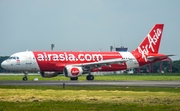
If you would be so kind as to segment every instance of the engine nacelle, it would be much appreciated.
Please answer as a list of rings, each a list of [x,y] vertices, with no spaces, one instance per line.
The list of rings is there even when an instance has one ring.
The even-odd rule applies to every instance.
[[[41,76],[45,78],[49,78],[54,77],[59,75],[59,73],[57,72],[40,72]]]
[[[70,65],[68,65],[64,67],[63,73],[64,73],[66,77],[77,77],[83,74],[83,70],[82,67],[78,67]]]

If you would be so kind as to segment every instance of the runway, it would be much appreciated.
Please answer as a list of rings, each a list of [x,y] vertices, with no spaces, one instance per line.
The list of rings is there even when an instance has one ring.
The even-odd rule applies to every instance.
[[[125,87],[136,86],[141,87],[145,86],[154,87],[180,87],[180,81],[0,81],[0,85],[4,85],[17,86],[121,86]]]

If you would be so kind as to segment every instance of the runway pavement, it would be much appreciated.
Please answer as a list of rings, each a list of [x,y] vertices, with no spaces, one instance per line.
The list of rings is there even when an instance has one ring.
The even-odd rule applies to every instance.
[[[180,87],[180,81],[0,81],[0,85],[4,85],[19,86],[64,86],[62,85],[67,86],[123,86],[127,87],[132,86],[137,86],[141,87],[145,86],[156,87]]]

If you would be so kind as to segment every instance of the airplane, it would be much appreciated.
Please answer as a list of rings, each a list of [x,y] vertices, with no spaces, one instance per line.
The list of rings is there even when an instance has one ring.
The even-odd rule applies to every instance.
[[[4,69],[8,70],[17,71],[22,71],[24,74],[23,80],[26,81],[29,79],[27,77],[28,71],[36,71],[40,72],[41,76],[46,78],[58,76],[60,74],[64,74],[65,76],[70,78],[70,80],[78,80],[78,77],[82,75],[83,74],[88,74],[86,77],[87,80],[94,80],[94,76],[90,73],[92,72],[105,71],[117,71],[129,69],[134,68],[166,59],[170,56],[174,56],[172,55],[167,55],[158,53],[162,36],[164,24],[155,24],[154,26],[147,35],[139,46],[134,50],[130,52],[119,52],[115,51],[111,52],[75,52],[67,51],[69,52],[61,51],[29,51],[19,52],[11,55],[7,60],[3,61],[1,65]]]

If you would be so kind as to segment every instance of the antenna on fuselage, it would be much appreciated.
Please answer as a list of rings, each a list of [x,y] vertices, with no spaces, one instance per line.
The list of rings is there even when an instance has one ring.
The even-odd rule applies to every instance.
[[[51,44],[51,49],[52,51],[55,46],[55,44]]]
[[[112,52],[114,47],[112,46],[110,46],[110,51]]]

